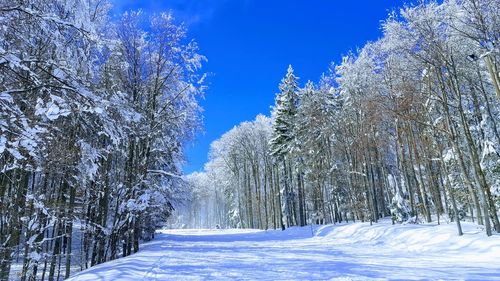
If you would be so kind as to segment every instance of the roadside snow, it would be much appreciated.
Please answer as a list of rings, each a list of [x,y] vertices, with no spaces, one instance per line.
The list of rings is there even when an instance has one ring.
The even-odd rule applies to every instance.
[[[283,231],[235,230],[165,230],[158,234],[156,240],[143,245],[141,251],[134,255],[100,265],[76,275],[71,281],[117,280],[394,280],[500,280],[500,235],[488,237],[473,224],[463,223],[464,236],[458,238],[454,224],[440,225],[429,224],[423,225],[392,225],[387,221],[371,226],[367,223],[294,228]]]

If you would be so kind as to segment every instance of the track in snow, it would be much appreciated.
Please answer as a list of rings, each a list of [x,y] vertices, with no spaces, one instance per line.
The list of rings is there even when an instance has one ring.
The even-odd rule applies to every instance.
[[[144,244],[140,252],[131,256],[97,266],[75,276],[71,281],[128,280],[385,280],[389,279],[406,280],[500,280],[500,236],[487,237],[471,224],[466,224],[464,228],[466,232],[463,237],[456,237],[453,225],[436,226],[432,225],[424,225],[392,226],[387,223],[373,225],[358,223],[349,225],[315,227],[314,238],[310,227],[288,229],[287,231],[229,230],[166,230],[159,233],[154,241]]]

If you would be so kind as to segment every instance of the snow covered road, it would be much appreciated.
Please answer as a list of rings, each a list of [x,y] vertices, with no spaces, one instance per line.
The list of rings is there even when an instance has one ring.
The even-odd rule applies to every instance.
[[[386,222],[371,226],[365,222],[339,226],[330,226],[294,228],[283,231],[233,230],[166,230],[161,232],[154,241],[143,245],[141,251],[134,255],[97,266],[75,276],[71,281],[120,280],[389,280],[500,280],[500,236],[487,237],[471,224],[464,224],[465,235],[457,238],[453,224],[439,226],[431,225],[399,225],[393,226]]]

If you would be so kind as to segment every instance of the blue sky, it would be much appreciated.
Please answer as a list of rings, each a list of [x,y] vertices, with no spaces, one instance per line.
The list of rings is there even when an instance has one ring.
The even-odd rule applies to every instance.
[[[317,81],[321,74],[326,71],[331,62],[339,62],[342,56],[371,40],[375,40],[381,36],[380,22],[385,19],[390,11],[403,5],[403,0],[266,0],[113,0],[116,13],[131,9],[142,9],[147,13],[172,10],[177,19],[185,23],[189,29],[189,36],[199,42],[200,52],[208,58],[203,70],[212,74],[208,80],[209,86],[205,99],[200,101],[204,109],[204,121],[205,129],[187,149],[188,164],[184,168],[185,173],[202,170],[208,154],[210,143],[242,121],[253,120],[257,114],[262,113],[268,115],[281,79],[285,75],[288,64],[292,64],[303,85],[308,80]]]

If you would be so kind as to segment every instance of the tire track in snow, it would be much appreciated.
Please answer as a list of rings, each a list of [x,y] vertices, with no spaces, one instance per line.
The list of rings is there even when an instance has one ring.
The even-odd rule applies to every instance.
[[[161,271],[161,267],[168,259],[168,258],[167,254],[165,254],[160,257],[144,275],[142,280],[145,281],[157,281],[158,279],[158,275],[162,270]],[[166,247],[171,247],[168,245],[166,245]]]
[[[146,273],[143,278],[143,281],[157,281],[158,279],[158,274],[162,271],[161,269],[161,265],[165,263],[168,258],[167,255],[164,255],[158,259],[153,265],[151,269],[147,272]]]

